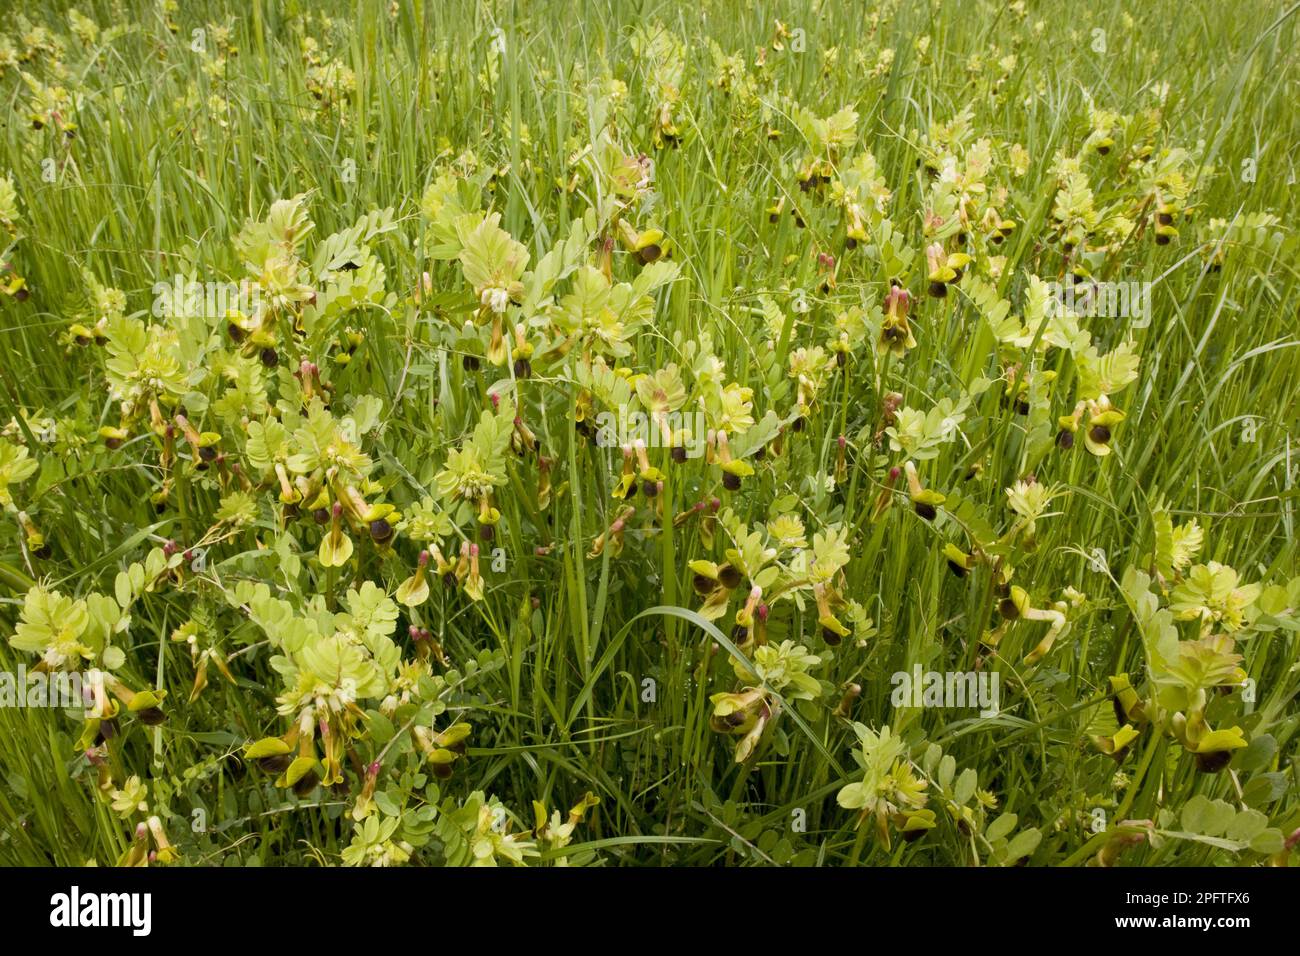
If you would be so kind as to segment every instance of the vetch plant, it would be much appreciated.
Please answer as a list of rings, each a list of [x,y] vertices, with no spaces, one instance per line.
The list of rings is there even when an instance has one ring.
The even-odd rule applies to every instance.
[[[311,11],[121,1],[111,23],[93,9],[23,11],[0,28],[0,89],[18,112],[0,133],[0,704],[0,816],[0,863],[181,866],[1294,865],[1300,822],[1295,769],[1300,593],[1296,539],[1296,200],[1287,152],[1296,132],[1286,97],[1299,19],[1248,6],[1216,33],[1205,2],[1096,11],[1085,28],[1065,2],[792,6],[778,22],[734,0],[663,11],[541,0],[486,20],[471,4],[323,3]],[[17,706],[76,681],[58,706]]]

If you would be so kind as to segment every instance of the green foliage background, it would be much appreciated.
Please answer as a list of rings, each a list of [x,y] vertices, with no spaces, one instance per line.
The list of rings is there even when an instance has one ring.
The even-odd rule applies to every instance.
[[[355,559],[331,570],[316,559],[321,532],[307,517],[284,524],[273,478],[254,489],[252,520],[217,532],[203,573],[180,570],[147,590],[128,581],[130,622],[114,639],[126,685],[167,689],[161,726],[127,719],[103,756],[116,794],[135,776],[184,864],[247,865],[374,861],[346,848],[405,841],[413,863],[467,862],[480,848],[479,805],[492,795],[515,835],[534,827],[532,801],[561,812],[594,793],[569,845],[528,859],[613,865],[870,864],[1181,864],[1285,862],[1300,816],[1296,795],[1295,487],[1300,449],[1296,320],[1296,8],[1274,3],[937,3],[601,2],[195,3],[169,10],[147,2],[79,3],[99,31],[78,38],[63,3],[30,3],[2,25],[0,166],[18,195],[7,260],[31,294],[0,300],[0,437],[38,463],[0,518],[0,635],[10,636],[35,582],[74,597],[119,594],[118,575],[170,539],[189,549],[219,522],[222,493],[182,447],[169,508],[150,504],[164,477],[147,417],[119,449],[105,448],[97,430],[118,425],[101,345],[71,342],[70,325],[93,327],[99,303],[86,277],[125,294],[125,312],[149,320],[154,284],[188,268],[201,279],[245,274],[231,239],[278,200],[307,192],[308,250],[377,209],[394,219],[362,243],[385,266],[379,289],[303,339],[284,337],[282,368],[310,358],[333,386],[335,416],[381,409],[364,443],[383,497],[409,518],[513,368],[459,361],[488,343],[459,333],[479,306],[457,263],[433,261],[420,199],[441,172],[460,171],[537,263],[593,205],[594,189],[579,154],[607,126],[628,156],[654,159],[653,198],[627,214],[634,227],[662,229],[681,277],[659,289],[621,364],[653,374],[706,331],[731,380],[753,389],[753,417],[779,416],[782,444],[732,493],[715,467],[657,457],[665,516],[718,496],[751,531],[785,508],[812,533],[841,528],[851,542],[837,590],[873,620],[835,648],[826,645],[811,594],[773,606],[769,631],[819,654],[817,700],[790,702],[749,761],[710,727],[710,695],[737,689],[732,624],[748,584],[713,626],[698,616],[690,560],[724,561],[725,528],[710,547],[695,516],[675,528],[638,494],[622,553],[592,548],[616,517],[621,455],[579,434],[574,359],[539,354],[512,394],[550,467],[551,504],[540,505],[537,452],[506,456],[495,541],[484,545],[482,601],[435,581],[428,602],[400,612],[392,640],[411,661],[410,625],[428,628],[450,658],[408,709],[361,727],[341,785],[296,797],[240,755],[245,744],[287,730],[274,705],[282,680],[238,582],[266,582],[300,615],[340,611],[365,580],[394,596],[421,549],[403,534],[382,554],[355,532]],[[969,110],[971,137],[994,140],[1011,237],[970,266],[1021,314],[1029,273],[1053,281],[1065,270],[1053,219],[1058,152],[1080,156],[1098,210],[1140,200],[1114,155],[1099,155],[1091,105],[1129,117],[1159,105],[1154,148],[1193,150],[1178,240],[1158,246],[1149,228],[1111,246],[1098,277],[1155,282],[1150,326],[1097,317],[1084,325],[1102,355],[1128,341],[1141,358],[1136,380],[1113,398],[1126,415],[1107,458],[1052,447],[1057,418],[1071,413],[1073,366],[1060,349],[1009,354],[962,281],[943,299],[926,297],[926,159],[935,129]],[[1241,727],[1249,743],[1221,773],[1202,773],[1168,729],[1147,728],[1118,763],[1092,739],[1115,733],[1110,676],[1146,674],[1153,636],[1121,586],[1126,568],[1156,572],[1161,515],[1205,529],[1200,556],[1274,588],[1235,645],[1255,694],[1213,693],[1209,724]],[[100,793],[101,774],[79,749],[76,714],[0,707],[0,863],[74,865],[128,859],[143,814]],[[1058,490],[1030,548],[1016,536],[1006,557],[1037,608],[1072,587],[1088,597],[1047,657],[1025,664],[1044,627],[1016,623],[991,658],[979,641],[998,623],[996,581],[987,566],[955,579],[941,548],[1013,528],[1005,491],[1028,474]],[[846,248],[844,217],[798,183],[808,148],[796,107],[822,118],[851,106],[859,116],[848,158],[869,150],[889,191],[888,216],[912,262],[900,271],[875,244]],[[853,722],[897,734],[927,787],[936,826],[916,842],[885,838],[835,796],[863,776]],[[917,516],[899,479],[883,516],[875,504],[905,456],[875,441],[888,391],[922,412],[959,397],[982,375],[960,435],[922,465],[926,485],[949,496],[936,524]],[[854,305],[878,316],[891,277],[910,290],[915,347],[890,357],[868,333],[801,414],[788,356],[833,340],[836,317]],[[890,676],[901,669],[968,670],[978,665],[1002,676],[1002,713],[892,707]],[[450,779],[438,780],[402,730],[405,722],[473,727]],[[1008,367],[1021,361],[1061,373],[1025,417],[1001,397]],[[211,666],[204,691],[189,701],[198,659],[171,635],[192,620],[197,644],[228,657],[233,684]],[[663,30],[680,56],[680,98],[666,96],[661,66],[633,41]],[[353,822],[366,764],[384,755],[372,822]],[[233,463],[248,437],[197,413]],[[344,326],[364,336],[348,365],[335,363]],[[611,271],[630,283],[642,269],[620,245]],[[21,508],[50,546],[42,559],[17,519]],[[681,145],[665,142],[659,112],[667,97]],[[0,640],[0,667],[36,661]],[[226,385],[198,374],[198,390],[215,403]],[[1006,172],[1011,143],[1028,158],[1022,176]],[[462,513],[447,553],[476,528]],[[862,692],[836,713],[846,683]]]

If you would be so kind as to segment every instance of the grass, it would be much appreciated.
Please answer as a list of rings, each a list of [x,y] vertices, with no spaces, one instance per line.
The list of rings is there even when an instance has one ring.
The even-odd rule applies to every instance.
[[[11,672],[65,640],[82,646],[58,666],[110,670],[121,712],[107,742],[79,711],[0,706],[0,862],[25,865],[154,862],[217,865],[513,862],[618,865],[1178,865],[1287,863],[1298,827],[1295,488],[1300,462],[1300,342],[1295,333],[1295,6],[1257,3],[1225,15],[1216,2],[960,4],[616,3],[184,3],[177,9],[126,0],[78,5],[29,4],[0,43],[0,173],[11,177],[9,294],[0,301],[0,444],[37,466],[0,465],[0,637],[0,667]],[[727,428],[752,471],[731,490],[715,457],[674,462],[657,446],[620,521],[623,453],[589,435],[597,413],[637,402],[618,383],[678,367],[680,408],[719,426],[718,386],[749,387],[753,426]],[[1083,265],[1098,282],[1152,282],[1149,316],[1081,316],[1063,333],[1033,297]],[[530,256],[506,313],[529,347],[492,362],[493,287],[470,270],[510,271],[501,253],[466,240],[487,209]],[[151,307],[176,274],[202,282],[254,281],[268,312],[232,340],[225,315]],[[922,670],[999,675],[999,711],[893,704],[894,674]],[[340,756],[336,784],[323,742],[288,770],[247,745],[293,735],[308,671],[356,703],[319,706]],[[1085,449],[1093,408],[1067,451],[1055,439],[1105,356],[1139,356],[1108,399],[1123,414],[1102,457]],[[249,448],[255,430],[279,419],[289,428],[281,461],[323,499],[286,506],[271,461]],[[419,602],[417,555],[436,546],[453,566],[471,541],[481,549],[481,596],[467,563]],[[868,154],[888,199],[864,196],[864,239],[851,249],[841,195]],[[609,282],[659,281],[637,305],[582,312]],[[485,539],[465,446],[480,451],[499,519]],[[914,344],[882,342],[891,280],[900,282]],[[925,249],[973,257],[937,299]],[[333,567],[320,560],[334,502],[354,553]],[[719,696],[757,687],[733,734],[719,733]],[[927,521],[900,472],[908,459],[942,500]],[[319,448],[295,427],[328,384]],[[126,702],[145,689],[166,690],[162,724]],[[181,412],[222,457],[207,468],[175,417]],[[394,506],[392,543],[371,543],[371,508]],[[266,269],[268,244],[293,249],[292,283]],[[965,225],[942,186],[947,161],[963,176]],[[662,259],[644,267],[628,247],[655,228]],[[728,589],[698,562],[731,563],[743,583]],[[1207,730],[1236,729],[1232,743],[1195,753]],[[803,544],[780,544],[774,522],[801,521]],[[906,412],[942,409],[898,442]],[[816,658],[801,683],[786,639]],[[944,544],[970,556],[968,574],[952,575]],[[1200,594],[1211,561],[1236,571]],[[330,458],[346,438],[366,464]],[[1119,674],[1136,693],[1114,716]],[[362,661],[307,659],[318,645]],[[149,343],[178,365],[146,368]],[[715,387],[702,353],[726,363]],[[818,584],[836,625],[819,622]]]

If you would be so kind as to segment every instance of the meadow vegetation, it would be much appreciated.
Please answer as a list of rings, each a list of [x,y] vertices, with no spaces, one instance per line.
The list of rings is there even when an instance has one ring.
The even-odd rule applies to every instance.
[[[25,706],[28,682],[0,681],[0,863],[35,865],[1287,865],[1300,838],[1296,752],[1300,586],[1294,520],[1300,471],[1295,5],[1194,0],[1081,4],[1069,0],[573,2],[40,0],[0,23],[0,670],[83,679],[85,707]]]

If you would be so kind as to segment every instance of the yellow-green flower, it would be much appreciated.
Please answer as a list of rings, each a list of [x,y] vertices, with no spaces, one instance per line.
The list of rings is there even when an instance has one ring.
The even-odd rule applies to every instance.
[[[330,529],[322,538],[318,554],[321,563],[325,568],[341,567],[349,561],[354,551],[353,543],[342,527],[342,506],[338,501],[332,505]]]
[[[1100,401],[1089,403],[1088,419],[1084,432],[1086,449],[1096,456],[1103,457],[1111,453],[1111,443],[1115,426],[1124,420],[1125,416],[1123,412],[1110,406],[1104,395]]]
[[[937,515],[937,507],[945,501],[945,495],[931,490],[925,489],[920,481],[916,466],[909,460],[904,463],[904,468],[909,488],[909,496],[915,511],[918,515],[928,521],[933,521]]]
[[[904,357],[909,349],[915,348],[917,343],[912,333],[908,317],[911,300],[910,294],[904,289],[898,286],[892,286],[885,300],[885,312],[880,330],[879,346],[881,351],[888,351],[898,358]]]
[[[430,551],[424,550],[420,552],[416,571],[398,587],[395,598],[400,604],[409,607],[415,607],[424,603],[429,598],[430,590],[426,577],[426,571],[430,558]]]

